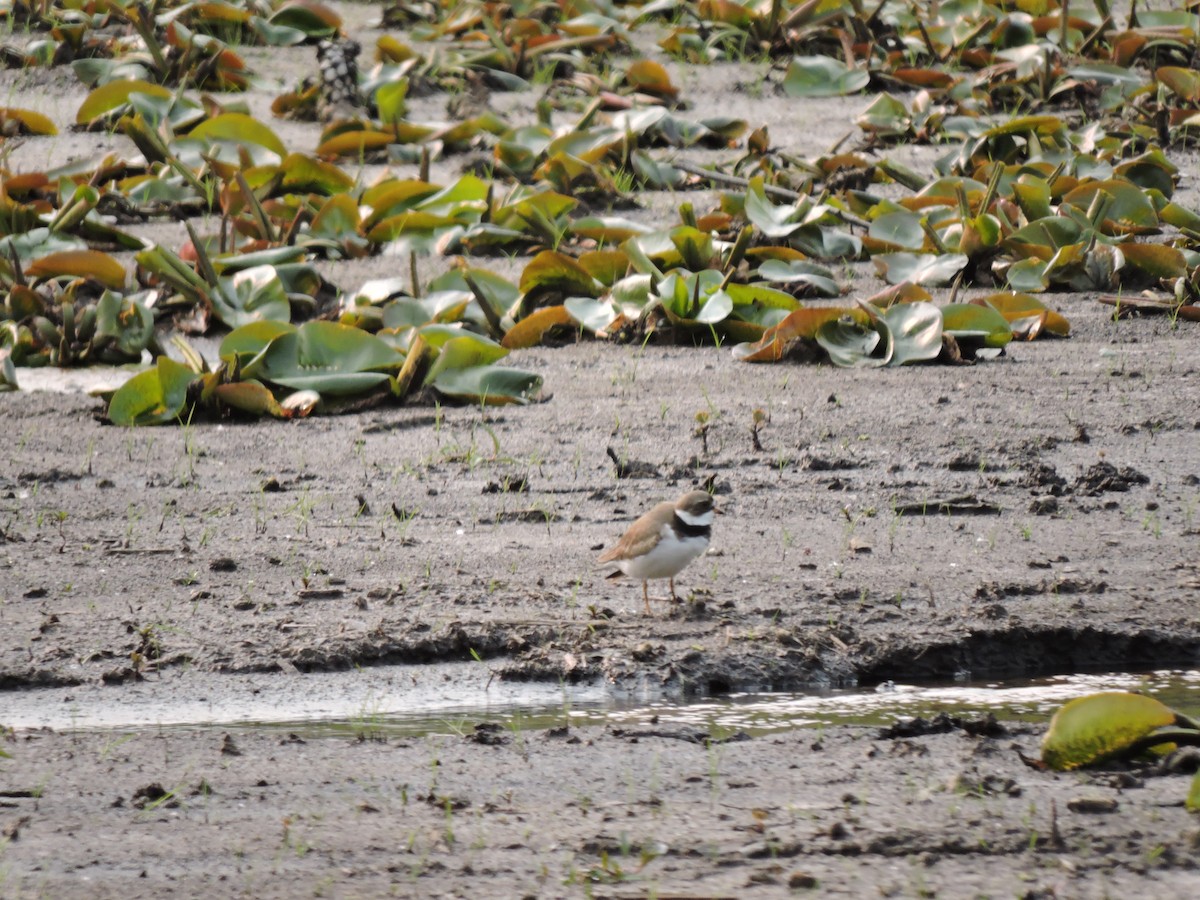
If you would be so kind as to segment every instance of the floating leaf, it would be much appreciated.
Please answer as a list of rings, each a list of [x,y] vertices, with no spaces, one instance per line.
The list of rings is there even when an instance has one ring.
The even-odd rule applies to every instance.
[[[241,113],[225,113],[204,121],[189,133],[189,138],[207,141],[229,141],[239,144],[249,143],[259,145],[278,155],[281,160],[288,155],[286,147],[272,130],[257,119],[249,115]]]
[[[785,93],[793,97],[826,97],[846,95],[865,89],[870,80],[869,72],[864,69],[850,68],[838,60],[824,56],[797,56],[792,59],[785,73],[782,86]]]
[[[230,277],[221,277],[209,295],[214,314],[229,327],[236,328],[251,322],[266,319],[285,321],[290,320],[290,305],[285,288],[274,266],[260,265],[240,271]]]
[[[528,294],[536,290],[540,292],[552,291],[568,295],[598,296],[602,288],[588,272],[574,259],[555,251],[546,250],[539,253],[523,270],[519,283],[519,287],[522,293]]]
[[[91,279],[113,290],[123,290],[126,280],[126,271],[123,265],[111,256],[99,251],[85,249],[63,251],[44,255],[25,267],[26,274],[32,277],[45,279],[66,276]]]
[[[53,135],[58,133],[57,129],[52,120],[40,113],[31,110],[8,107],[0,107],[0,129],[4,134]]]
[[[842,367],[878,367],[887,365],[891,357],[892,348],[886,330],[881,331],[871,327],[866,327],[846,317],[824,323],[816,332],[816,339],[835,365]]]
[[[792,344],[801,339],[814,340],[820,328],[828,323],[835,322],[843,316],[851,316],[856,312],[844,308],[826,307],[804,307],[789,314],[777,325],[767,330],[759,341],[753,344],[746,343],[735,346],[732,351],[735,359],[750,362],[774,362],[783,358]]]
[[[876,268],[889,284],[899,284],[903,282],[932,285],[948,285],[969,262],[968,257],[962,254],[945,254],[941,255],[899,252],[872,257]]]
[[[108,409],[108,417],[115,425],[124,426],[167,424],[178,422],[184,410],[189,387],[201,377],[197,373],[165,356],[159,356],[155,367],[132,377],[113,394]]]
[[[1016,292],[1003,292],[990,295],[979,302],[991,305],[1011,324],[1015,337],[1031,340],[1043,331],[1058,337],[1068,337],[1071,326],[1065,317],[1048,309],[1043,303],[1030,295]]]
[[[441,372],[432,383],[433,389],[443,395],[467,402],[486,404],[525,404],[534,399],[542,384],[542,377],[519,369],[490,365],[464,369],[452,369]]]
[[[880,315],[880,319],[885,323],[890,333],[893,347],[889,365],[898,365],[934,359],[940,354],[942,346],[943,323],[941,311],[934,304],[925,302],[895,304]]]
[[[270,390],[256,380],[249,380],[217,385],[214,389],[215,398],[221,403],[252,415],[268,415],[278,418],[284,418],[287,414]]]
[[[104,84],[94,89],[83,101],[76,113],[76,124],[87,125],[123,106],[127,103],[131,94],[140,93],[169,100],[172,96],[171,91],[165,87],[142,80],[132,79],[122,79]]]
[[[563,305],[540,308],[517,323],[505,334],[501,344],[505,349],[518,349],[535,346],[543,342],[547,334],[557,328],[574,325],[574,318]]]
[[[1011,341],[1013,334],[1007,319],[994,308],[989,305],[969,304],[950,304],[942,308],[943,331],[951,335],[961,344],[982,346],[995,348],[1004,346]]]
[[[299,390],[310,389],[325,395],[346,395],[360,393],[387,381],[386,369],[399,369],[404,358],[382,340],[359,329],[331,322],[311,320],[292,332],[285,332],[273,339],[261,353],[243,366],[242,377],[246,379],[256,378]]]
[[[1125,692],[1103,692],[1071,700],[1056,712],[1042,741],[1042,761],[1052,769],[1069,770],[1110,759],[1128,751],[1159,728],[1176,724],[1177,716],[1174,711],[1156,699],[1143,695]]]

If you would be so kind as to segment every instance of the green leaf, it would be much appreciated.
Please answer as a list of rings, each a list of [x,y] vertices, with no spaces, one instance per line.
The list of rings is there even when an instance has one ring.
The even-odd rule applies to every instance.
[[[760,183],[755,178],[745,195],[744,211],[748,220],[764,235],[771,238],[784,238],[794,233],[804,225],[804,212],[799,205],[776,205],[767,199]]]
[[[905,282],[930,285],[948,285],[969,262],[968,257],[962,254],[945,254],[941,255],[899,252],[888,254],[876,255],[872,259],[880,273],[889,284],[899,284]]]
[[[872,368],[886,365],[891,357],[892,348],[888,334],[846,318],[840,318],[820,325],[816,332],[816,340],[828,354],[833,364],[842,367],[863,367]]]
[[[905,250],[922,250],[925,244],[926,235],[921,223],[921,215],[906,210],[886,213],[871,222],[868,232],[869,237],[882,244]]]
[[[618,319],[620,313],[611,301],[604,299],[596,299],[588,297],[569,297],[564,302],[564,307],[574,322],[587,331],[593,334],[604,332]]]
[[[486,365],[465,369],[450,369],[442,372],[432,383],[433,389],[443,395],[467,402],[486,404],[525,404],[530,402],[541,388],[542,382],[541,376],[518,369],[491,365]]]
[[[347,395],[360,393],[387,381],[387,370],[400,368],[404,358],[382,340],[357,328],[320,320],[307,322],[293,332],[284,332],[272,340],[258,355],[243,366],[242,379],[260,379],[299,390],[314,390],[324,395]]]
[[[934,304],[926,302],[913,302],[893,305],[880,316],[890,332],[893,348],[888,365],[902,365],[912,362],[924,361],[936,358],[941,353],[943,325],[941,312]]]
[[[230,141],[238,144],[249,143],[263,147],[275,153],[281,160],[288,155],[286,147],[276,134],[268,127],[252,116],[241,113],[225,113],[204,121],[189,133],[188,137],[205,141]]]
[[[810,286],[813,294],[829,298],[840,296],[840,290],[833,273],[825,267],[802,260],[793,260],[787,261],[771,259],[763,261],[756,272],[759,276],[769,281],[793,284],[798,283]]]
[[[102,252],[88,249],[55,252],[40,257],[25,267],[26,274],[33,278],[48,279],[63,276],[82,278],[89,278],[113,290],[123,290],[126,280],[126,271],[123,265],[110,255]]]
[[[252,415],[268,415],[278,418],[283,418],[287,415],[271,391],[260,382],[253,380],[216,385],[213,393],[219,402]]]
[[[169,100],[172,96],[172,92],[163,86],[140,80],[117,80],[102,85],[93,90],[82,102],[76,113],[76,125],[87,125],[97,119],[126,105],[131,94],[142,93]]]
[[[106,291],[97,302],[95,334],[94,342],[97,346],[110,342],[122,360],[140,360],[142,352],[147,348],[154,333],[154,317],[152,312],[134,299]],[[110,355],[107,349],[102,355],[106,357]]]
[[[232,366],[239,357],[243,363],[257,355],[273,340],[281,334],[296,332],[296,327],[290,323],[270,320],[250,322],[230,332],[219,345],[219,358]]]
[[[520,292],[527,294],[535,290],[542,291],[553,291],[569,295],[598,296],[603,289],[588,272],[573,259],[555,251],[546,250],[539,253],[523,270],[519,283]]]
[[[787,69],[782,84],[785,93],[793,97],[826,97],[846,95],[863,90],[870,82],[870,74],[864,69],[852,69],[836,59],[824,56],[798,56],[793,58]]]
[[[223,323],[233,329],[251,322],[268,319],[285,322],[290,319],[290,304],[284,287],[274,266],[260,265],[236,273],[232,276],[219,278],[216,287],[209,294],[214,313]]]
[[[201,377],[189,368],[164,356],[159,356],[155,367],[132,377],[112,395],[107,416],[114,425],[124,426],[168,424],[178,421],[186,404],[188,388]]]
[[[1104,692],[1077,698],[1068,702],[1056,712],[1042,741],[1041,760],[1052,769],[1070,770],[1120,756],[1157,729],[1177,723],[1177,715],[1173,710],[1151,697],[1125,692]]]
[[[954,337],[960,344],[991,347],[1002,347],[1011,341],[1013,334],[1008,321],[994,307],[969,303],[967,304],[950,304],[942,307],[943,330]]]
[[[457,369],[465,369],[477,366],[488,365],[506,356],[509,351],[505,347],[486,337],[469,332],[460,331],[458,336],[446,341],[441,347],[436,359],[430,369],[426,379],[426,383],[433,381],[441,372]]]

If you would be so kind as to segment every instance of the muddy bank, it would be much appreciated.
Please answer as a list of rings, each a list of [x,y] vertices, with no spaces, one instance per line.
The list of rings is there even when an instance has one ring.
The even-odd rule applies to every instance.
[[[1138,771],[1048,775],[1023,767],[1016,751],[1035,752],[1038,736],[1027,727],[982,722],[944,723],[931,734],[846,728],[754,739],[720,738],[675,727],[515,731],[481,721],[461,734],[380,742],[365,721],[359,738],[309,740],[284,732],[140,732],[126,735],[31,733],[4,745],[15,757],[6,766],[0,802],[7,843],[0,852],[0,885],[5,896],[122,897],[471,896],[484,889],[490,896],[780,896],[796,891],[846,896],[1032,897],[1191,896],[1196,886],[1195,848],[1200,832],[1182,805],[1188,778]]]
[[[646,684],[676,694],[907,678],[977,677],[1195,664],[1200,633],[1195,602],[1200,403],[1194,390],[1191,333],[1149,318],[1112,323],[1100,306],[1081,297],[1061,305],[1077,327],[1070,341],[1016,345],[1000,360],[970,368],[920,367],[888,372],[737,364],[725,348],[577,346],[523,352],[519,364],[543,373],[550,398],[529,408],[392,407],[294,423],[201,422],[182,428],[125,431],[100,424],[98,402],[84,396],[24,393],[4,397],[6,466],[0,474],[0,685],[128,681],[177,665],[217,672],[305,672],[377,664],[484,658],[506,679],[605,679],[624,689]],[[592,561],[644,508],[712,478],[722,507],[710,552],[679,577],[689,603],[643,616],[637,583],[605,580]],[[647,464],[646,477],[618,478],[608,452]],[[749,430],[756,407],[770,413],[756,450]],[[712,417],[705,441],[693,433],[700,410]]]

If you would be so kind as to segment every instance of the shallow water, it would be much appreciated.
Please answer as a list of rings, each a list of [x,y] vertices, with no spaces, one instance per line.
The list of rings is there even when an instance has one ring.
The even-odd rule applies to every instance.
[[[282,677],[278,675],[222,676],[203,674],[169,675],[122,687],[93,686],[13,692],[1,697],[0,724],[20,730],[47,728],[62,731],[161,729],[281,729],[309,736],[353,736],[375,738],[469,732],[479,722],[494,722],[514,730],[586,725],[688,727],[720,736],[742,731],[752,735],[839,724],[886,725],[904,717],[929,716],[944,712],[968,717],[993,712],[999,719],[1043,721],[1070,698],[1105,690],[1140,690],[1184,711],[1200,711],[1200,671],[1181,671],[1062,676],[1024,681],[926,685],[888,684],[875,689],[847,689],[801,692],[741,693],[689,701],[614,695],[605,684],[561,685],[500,682],[480,663],[413,667],[381,667],[350,672]]]

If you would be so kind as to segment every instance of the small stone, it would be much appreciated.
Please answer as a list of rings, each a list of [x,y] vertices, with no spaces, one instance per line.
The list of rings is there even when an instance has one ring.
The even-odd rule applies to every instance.
[[[1115,799],[1107,798],[1095,798],[1082,797],[1071,799],[1067,805],[1071,812],[1087,814],[1104,814],[1116,812],[1119,808],[1119,803]]]
[[[811,889],[816,887],[818,883],[816,877],[806,872],[800,871],[795,871],[789,875],[787,882],[788,887],[793,890],[800,889]]]

